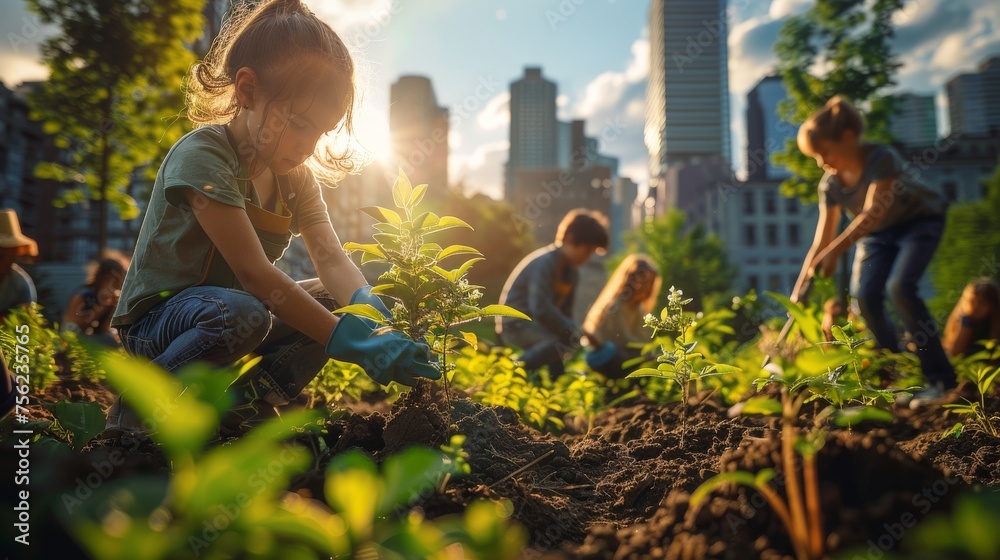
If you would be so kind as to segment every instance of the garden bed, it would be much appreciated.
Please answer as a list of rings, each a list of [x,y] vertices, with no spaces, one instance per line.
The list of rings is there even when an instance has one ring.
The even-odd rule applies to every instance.
[[[425,385],[404,395],[386,411],[373,411],[369,402],[327,424],[325,433],[299,436],[300,443],[313,450],[315,467],[292,481],[290,490],[322,500],[325,463],[349,449],[361,449],[379,461],[412,445],[440,447],[452,432],[464,434],[471,474],[451,481],[444,492],[427,495],[413,505],[430,518],[460,512],[476,499],[509,499],[512,516],[528,530],[531,553],[550,558],[794,558],[785,528],[755,491],[732,487],[716,492],[696,512],[689,503],[690,494],[713,474],[740,469],[754,472],[780,464],[780,446],[774,418],[728,417],[727,410],[700,395],[691,398],[683,447],[678,403],[661,406],[639,396],[597,415],[589,431],[551,435],[523,425],[514,411],[503,407],[486,407],[454,393],[449,404],[439,386]],[[960,492],[973,486],[996,487],[1000,482],[1000,447],[994,439],[976,432],[942,439],[941,434],[954,423],[936,410],[911,411],[899,408],[893,425],[831,431],[817,459],[828,550],[862,550],[879,541],[897,543],[890,530],[911,516],[918,521],[934,511],[945,511]],[[36,455],[35,470],[46,473],[33,500],[37,508],[65,508],[87,485],[96,465],[115,464],[110,478],[132,476],[167,477],[170,464],[151,441],[126,439],[100,442],[96,439],[83,452],[72,457]],[[83,381],[54,383],[38,400],[51,402],[65,398],[108,406],[114,398],[102,383]],[[57,551],[65,558],[85,557],[51,514],[43,509],[35,517],[38,529],[57,536],[36,549],[44,558]],[[39,419],[49,412],[37,406],[32,411]],[[58,461],[58,468],[44,469],[45,461]],[[773,484],[781,492],[780,479]]]

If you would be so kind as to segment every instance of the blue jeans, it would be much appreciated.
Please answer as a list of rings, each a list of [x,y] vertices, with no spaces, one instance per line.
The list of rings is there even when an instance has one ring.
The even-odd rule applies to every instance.
[[[132,355],[149,359],[155,364],[172,372],[195,360],[208,362],[220,366],[227,366],[252,352],[262,357],[257,366],[243,375],[265,379],[276,390],[265,398],[271,405],[282,405],[295,398],[329,360],[323,345],[294,329],[272,315],[262,302],[247,292],[219,287],[201,286],[186,289],[152,308],[135,323],[117,328],[125,351]],[[326,308],[332,310],[339,306],[316,278],[298,283]]]
[[[955,371],[941,345],[938,327],[918,292],[918,282],[930,263],[943,233],[945,221],[943,216],[915,219],[866,236],[857,242],[850,292],[858,301],[861,313],[879,346],[899,352],[899,342],[895,329],[886,312],[885,300],[887,292],[913,339],[924,375],[932,383],[942,383],[947,389],[956,386]]]

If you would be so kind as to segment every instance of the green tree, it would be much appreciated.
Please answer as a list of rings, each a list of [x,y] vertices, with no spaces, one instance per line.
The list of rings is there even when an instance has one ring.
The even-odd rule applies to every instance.
[[[38,14],[41,22],[58,28],[58,33],[44,42],[40,50],[50,72],[49,79],[31,94],[32,118],[43,122],[43,130],[51,136],[61,155],[58,161],[40,163],[34,172],[38,177],[76,186],[54,203],[59,206],[93,200],[97,209],[99,252],[106,246],[108,203],[113,204],[123,220],[138,217],[138,207],[126,191],[145,167],[157,160],[187,129],[178,117],[183,105],[181,83],[195,56],[188,47],[203,29],[203,0],[26,0],[30,10]]]
[[[648,254],[659,267],[663,286],[654,309],[658,310],[666,306],[670,286],[674,286],[693,300],[690,309],[703,310],[713,297],[728,292],[736,271],[727,261],[726,254],[722,241],[713,234],[707,234],[701,224],[687,225],[684,213],[674,209],[666,215],[641,225],[634,231],[625,234],[626,250],[608,263],[617,266],[625,255],[638,252]]]
[[[970,281],[983,276],[1000,280],[1000,224],[1000,165],[987,183],[983,200],[955,205],[949,209],[946,227],[938,250],[930,267],[935,289],[935,296],[930,305],[933,316],[942,324],[958,300],[964,287]]]
[[[891,51],[890,45],[894,32],[891,21],[894,13],[902,8],[902,0],[817,0],[816,4],[804,14],[789,18],[780,30],[775,49],[778,60],[777,68],[790,98],[778,105],[782,120],[798,126],[836,94],[844,95],[863,109],[866,115],[866,138],[877,141],[892,140],[888,122],[892,112],[892,100],[884,91],[894,84],[894,73],[901,65]],[[783,151],[773,155],[772,161],[792,171],[794,175],[782,184],[782,192],[787,196],[797,196],[808,202],[815,202],[817,195],[816,187],[824,172],[812,160],[800,153],[794,138],[786,142]]]

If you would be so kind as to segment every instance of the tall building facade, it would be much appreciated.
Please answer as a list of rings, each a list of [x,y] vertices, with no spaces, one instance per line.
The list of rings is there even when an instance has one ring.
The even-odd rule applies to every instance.
[[[508,201],[514,200],[515,183],[519,171],[524,170],[552,168],[558,166],[559,129],[556,110],[557,84],[543,77],[541,67],[526,67],[524,76],[510,84],[510,151],[505,173],[505,196]]]
[[[791,176],[790,171],[771,162],[772,155],[783,150],[788,139],[796,138],[797,127],[781,119],[778,107],[779,103],[788,97],[780,76],[768,76],[756,84],[747,95],[746,119],[747,123],[747,177],[752,180],[785,179]]]
[[[921,95],[909,93],[903,93],[894,96],[895,110],[893,115],[890,119],[890,125],[893,135],[899,143],[907,147],[918,146],[929,146],[934,144],[938,137],[935,100],[933,95]]]
[[[650,70],[647,89],[646,120],[644,136],[650,159],[650,177],[664,176],[668,166],[676,162],[693,161],[720,155],[727,161],[731,160],[729,123],[726,0],[654,0],[651,4],[649,19],[650,33]]]
[[[993,130],[1000,130],[1000,56],[994,56],[982,62],[977,72],[958,75],[947,82],[948,106],[952,134],[969,135],[989,134]]]
[[[735,287],[740,291],[755,290],[760,294],[765,290],[788,294],[793,287],[814,235],[818,216],[817,204],[803,205],[798,198],[788,198],[781,196],[779,187],[781,180],[765,179],[733,183],[712,191],[708,197],[710,206],[719,218],[710,222],[709,230],[719,235],[725,247],[728,261],[739,269]]]
[[[389,122],[393,154],[396,164],[405,171],[414,185],[424,183],[435,189],[445,189],[448,185],[448,154],[449,110],[438,105],[430,79],[420,76],[403,76],[391,86],[390,93]]]

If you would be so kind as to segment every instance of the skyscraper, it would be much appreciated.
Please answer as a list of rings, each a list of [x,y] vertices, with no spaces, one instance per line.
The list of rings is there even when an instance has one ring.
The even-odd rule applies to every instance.
[[[668,166],[676,162],[697,162],[702,159],[720,156],[726,161],[730,161],[726,0],[652,0],[650,11],[650,70],[647,89],[645,141],[649,153],[651,177],[663,177]]]
[[[414,185],[426,183],[436,190],[448,188],[448,152],[449,110],[438,105],[430,79],[420,76],[403,76],[391,86],[390,95],[389,122],[393,154],[396,159],[396,165],[404,170]]]
[[[978,72],[962,74],[948,81],[947,88],[951,133],[964,135],[973,134],[985,134],[993,130],[1000,130],[1000,67],[1000,56],[994,56],[981,63]]]
[[[787,169],[773,164],[770,159],[774,153],[782,151],[787,140],[796,136],[797,128],[793,125],[782,120],[778,111],[778,104],[788,96],[780,76],[767,76],[756,84],[747,95],[747,172],[749,179],[755,180],[770,179],[784,179],[792,175]]]
[[[514,200],[514,190],[518,170],[551,168],[558,166],[558,129],[556,115],[557,87],[555,83],[542,77],[542,69],[537,67],[526,67],[524,77],[511,83],[510,114],[510,150],[505,175],[505,196],[508,201]]]
[[[903,93],[894,96],[895,104],[895,113],[890,119],[891,130],[897,141],[908,147],[934,145],[938,136],[937,128],[935,100],[933,95],[920,95],[909,93]]]

